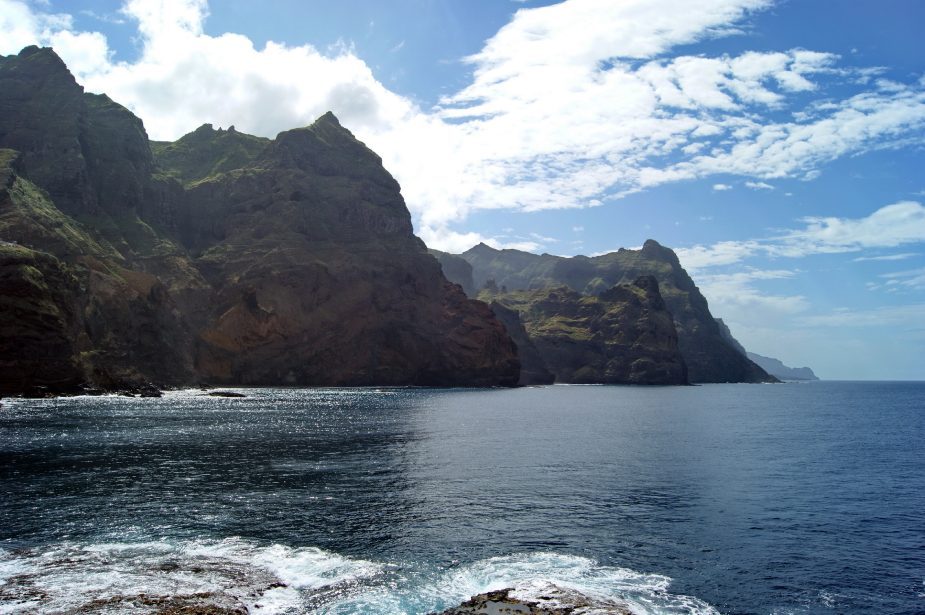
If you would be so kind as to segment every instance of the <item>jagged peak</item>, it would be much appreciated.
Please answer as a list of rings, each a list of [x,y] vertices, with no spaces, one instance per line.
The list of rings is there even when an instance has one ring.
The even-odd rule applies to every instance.
[[[478,244],[469,249],[462,253],[463,255],[468,254],[472,254],[481,253],[494,254],[500,251],[480,241]]]
[[[640,253],[647,258],[668,262],[679,267],[680,263],[676,254],[669,248],[663,246],[653,239],[647,239],[644,243]]]
[[[339,127],[343,127],[333,112],[329,110],[321,116],[315,120],[313,124],[324,123],[332,124]]]
[[[63,64],[63,62],[52,47],[40,47],[36,45],[30,45],[23,48],[18,55],[21,58],[25,58],[33,56],[45,57],[51,60],[57,60]]]
[[[27,71],[44,78],[53,77],[65,78],[83,93],[83,88],[76,81],[65,63],[52,47],[39,47],[35,45],[31,45],[24,48],[16,55],[5,56],[4,66],[20,66]]]
[[[32,62],[40,62],[50,67],[62,70],[70,75],[70,72],[65,63],[55,51],[52,47],[40,47],[33,44],[22,49],[16,57],[22,60],[28,59]]]

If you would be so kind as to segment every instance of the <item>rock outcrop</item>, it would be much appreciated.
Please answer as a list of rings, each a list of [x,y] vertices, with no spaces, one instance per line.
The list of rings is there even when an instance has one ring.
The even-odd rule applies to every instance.
[[[627,605],[617,601],[594,598],[572,589],[560,587],[551,583],[544,583],[538,587],[531,587],[526,590],[518,588],[507,588],[478,594],[465,601],[458,606],[447,609],[436,615],[508,615],[634,615]]]
[[[480,296],[517,312],[543,363],[559,383],[650,384],[673,385],[688,383],[687,369],[678,347],[678,339],[673,320],[660,294],[657,281],[651,276],[642,276],[631,284],[613,286],[597,295],[583,295],[565,286],[524,291],[505,292],[485,290]]]
[[[772,382],[776,380],[733,347],[723,338],[719,326],[710,313],[707,301],[683,268],[674,252],[649,239],[640,250],[623,249],[597,257],[576,256],[569,258],[546,254],[538,255],[516,250],[496,250],[482,243],[459,255],[471,265],[474,285],[482,289],[486,284],[511,291],[544,289],[564,286],[584,296],[592,297],[615,285],[630,284],[641,276],[652,276],[657,280],[661,295],[674,320],[680,350],[688,369],[690,382]]]
[[[382,166],[381,160],[328,113],[311,126],[283,132],[272,141],[206,125],[173,143],[149,143],[140,119],[105,96],[85,93],[52,50],[31,47],[0,60],[0,230],[0,295],[4,312],[0,365],[17,367],[3,372],[1,390],[7,394],[38,386],[49,392],[73,390],[76,385],[111,388],[202,383],[264,385],[514,385],[520,377],[516,346],[486,304],[468,299],[460,288],[445,279],[438,264],[414,233],[398,184]]]

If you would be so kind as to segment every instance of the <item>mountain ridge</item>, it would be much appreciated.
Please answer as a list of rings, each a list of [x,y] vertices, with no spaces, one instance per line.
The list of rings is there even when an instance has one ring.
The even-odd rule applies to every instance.
[[[680,263],[676,253],[649,238],[639,250],[622,249],[595,257],[580,256],[563,257],[546,254],[538,255],[514,249],[497,250],[481,243],[457,256],[467,261],[472,267],[472,282],[476,288],[482,288],[490,280],[496,286],[510,291],[533,290],[563,285],[583,295],[594,296],[615,285],[632,283],[641,276],[652,275],[658,282],[661,294],[674,319],[679,339],[679,347],[686,364],[691,382],[773,382],[777,380],[747,358],[725,340],[709,309],[707,301]]]
[[[32,325],[5,329],[0,351],[0,364],[21,367],[0,377],[0,394],[74,392],[82,387],[122,390],[207,383],[229,384],[511,386],[520,378],[516,346],[489,308],[447,281],[412,229],[399,186],[374,154],[328,113],[309,126],[285,131],[272,140],[202,127],[171,144],[149,142],[141,120],[106,96],[86,93],[51,48],[28,47],[17,55],[0,58],[0,139],[3,185],[0,194],[0,291],[6,299],[3,310]],[[54,353],[60,375],[42,368]]]

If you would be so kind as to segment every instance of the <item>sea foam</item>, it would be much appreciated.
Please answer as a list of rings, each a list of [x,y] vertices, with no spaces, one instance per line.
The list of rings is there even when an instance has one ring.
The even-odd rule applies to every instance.
[[[379,563],[351,558],[317,548],[264,545],[238,538],[213,541],[160,541],[133,543],[60,544],[45,548],[0,552],[0,613],[64,612],[81,609],[120,612],[146,612],[159,607],[218,606],[268,614],[316,612],[330,614],[379,613],[395,615],[428,613],[454,606],[476,594],[512,586],[516,597],[527,600],[543,594],[552,585],[583,594],[594,600],[620,602],[639,614],[717,614],[713,608],[697,598],[669,593],[670,578],[656,574],[644,574],[626,568],[603,566],[588,558],[554,553],[519,554],[489,558],[463,565],[436,567],[410,562]]]

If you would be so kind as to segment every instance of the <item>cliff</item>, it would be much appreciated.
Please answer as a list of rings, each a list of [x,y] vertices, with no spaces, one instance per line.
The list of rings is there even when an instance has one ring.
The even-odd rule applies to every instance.
[[[52,50],[32,47],[0,61],[0,236],[0,296],[4,296],[0,365],[18,368],[4,371],[0,388],[7,394],[36,387],[48,392],[73,390],[76,386],[130,388],[149,382],[165,385],[207,383],[281,385],[514,385],[520,377],[516,346],[489,308],[446,280],[438,264],[414,233],[398,184],[382,166],[381,160],[328,113],[310,126],[287,131],[270,140],[205,125],[173,143],[149,143],[141,120],[105,96],[85,93]]]
[[[819,380],[809,367],[793,368],[784,365],[780,360],[749,352],[735,338],[728,327],[722,319],[718,318],[716,320],[724,339],[739,352],[764,370],[770,375],[780,380]]]
[[[472,266],[464,259],[457,255],[451,254],[433,249],[428,249],[429,253],[437,259],[441,266],[443,272],[447,279],[461,286],[466,295],[470,297],[476,297],[478,290],[474,282]]]
[[[623,249],[597,257],[576,256],[569,258],[546,254],[538,255],[516,250],[496,250],[482,243],[459,255],[471,265],[474,284],[480,289],[490,282],[496,287],[511,290],[536,290],[564,286],[581,295],[592,297],[615,285],[628,284],[643,276],[652,276],[658,283],[660,293],[674,321],[680,351],[688,370],[690,382],[772,382],[776,380],[730,345],[723,337],[719,326],[710,313],[707,301],[679,262],[674,252],[649,239],[640,250]]]
[[[764,369],[770,374],[781,380],[815,381],[820,379],[814,373],[812,369],[808,367],[795,368],[786,366],[778,359],[763,356],[749,351],[747,354],[749,358]]]
[[[479,296],[517,312],[543,363],[559,383],[652,384],[688,384],[687,368],[678,347],[678,339],[673,320],[660,293],[657,281],[652,276],[642,276],[631,284],[613,286],[597,295],[584,295],[564,286],[523,291],[502,292],[485,289]]]

